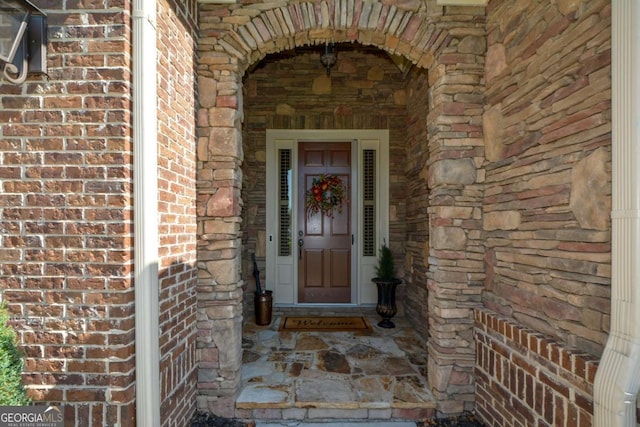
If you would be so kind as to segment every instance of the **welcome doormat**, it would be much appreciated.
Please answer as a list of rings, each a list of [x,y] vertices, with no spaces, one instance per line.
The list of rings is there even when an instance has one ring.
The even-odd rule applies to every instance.
[[[284,316],[280,324],[280,330],[291,331],[322,331],[326,332],[337,331],[366,331],[371,329],[367,321],[363,316],[345,317],[292,316]]]

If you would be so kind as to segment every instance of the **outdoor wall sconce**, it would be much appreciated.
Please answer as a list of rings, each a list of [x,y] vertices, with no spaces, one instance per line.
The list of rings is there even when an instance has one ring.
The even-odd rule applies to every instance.
[[[320,56],[320,61],[322,65],[326,68],[327,76],[330,76],[330,71],[337,61],[337,54],[334,43],[326,43],[323,51]]]
[[[27,74],[46,74],[46,57],[47,33],[46,15],[28,0],[0,0],[0,69],[5,79],[14,84],[21,84],[26,80]]]

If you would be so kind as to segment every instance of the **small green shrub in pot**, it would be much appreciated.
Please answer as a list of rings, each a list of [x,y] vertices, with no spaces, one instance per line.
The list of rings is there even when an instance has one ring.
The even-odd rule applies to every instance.
[[[377,325],[383,328],[394,328],[395,324],[390,319],[397,313],[396,302],[396,287],[402,282],[396,276],[393,254],[387,245],[383,244],[379,251],[378,263],[376,267],[376,277],[371,280],[377,285],[377,297],[376,312],[380,315],[382,319]]]
[[[389,247],[384,243],[379,250],[379,254],[378,263],[376,267],[376,278],[382,280],[388,280],[395,279],[395,270],[394,259],[391,251]]]

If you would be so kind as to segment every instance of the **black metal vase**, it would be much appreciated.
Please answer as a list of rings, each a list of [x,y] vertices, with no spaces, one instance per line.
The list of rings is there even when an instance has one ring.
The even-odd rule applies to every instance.
[[[255,318],[256,324],[261,326],[270,325],[272,320],[272,290],[266,290],[261,293],[255,292],[254,296],[255,296],[254,300]]]
[[[371,280],[377,285],[377,301],[376,310],[377,314],[381,316],[382,320],[377,325],[383,328],[395,328],[395,324],[390,319],[397,313],[396,300],[396,288],[401,283],[401,279],[383,279],[375,278]]]

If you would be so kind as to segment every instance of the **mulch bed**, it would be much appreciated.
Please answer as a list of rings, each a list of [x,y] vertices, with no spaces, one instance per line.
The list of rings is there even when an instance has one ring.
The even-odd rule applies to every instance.
[[[214,414],[198,412],[192,420],[191,427],[252,427],[256,424],[252,422],[247,423],[236,419],[231,419],[218,416]],[[476,419],[472,413],[466,413],[461,416],[428,420],[423,420],[416,423],[418,427],[486,427]]]
[[[417,423],[417,427],[486,427],[483,423],[479,422],[472,413],[466,413],[462,415],[455,417],[437,419],[429,420],[424,420]]]

